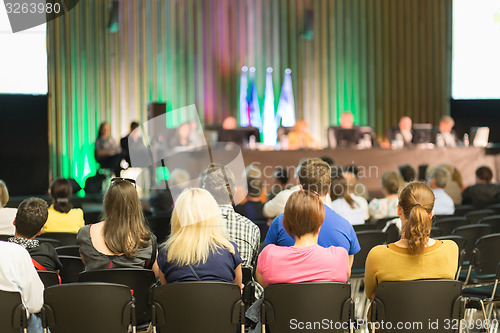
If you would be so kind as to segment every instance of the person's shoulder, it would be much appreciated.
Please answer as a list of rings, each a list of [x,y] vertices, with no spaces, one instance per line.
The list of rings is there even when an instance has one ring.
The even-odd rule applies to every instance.
[[[386,256],[388,252],[389,254],[389,249],[387,245],[377,245],[370,250],[368,254],[368,257],[375,258],[377,258],[381,256]]]
[[[443,249],[444,248],[448,250],[453,251],[458,253],[459,249],[458,246],[455,241],[451,240],[442,240],[443,245]]]
[[[320,247],[321,249],[321,251],[325,251],[330,253],[334,255],[348,255],[348,251],[344,247],[338,246],[331,246],[327,248],[324,248]]]
[[[352,225],[344,218],[327,205],[323,205],[325,206],[325,218],[324,222],[325,222],[332,225],[345,227],[350,226],[348,227],[352,228]]]
[[[29,254],[27,250],[22,246],[18,244],[10,242],[0,241],[0,252],[3,254],[1,255],[7,257],[11,256],[22,257],[28,257],[29,259]]]

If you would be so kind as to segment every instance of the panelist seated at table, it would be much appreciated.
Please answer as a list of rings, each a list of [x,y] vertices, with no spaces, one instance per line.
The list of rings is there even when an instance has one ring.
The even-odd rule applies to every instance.
[[[354,116],[350,111],[346,111],[341,114],[339,126],[330,127],[328,131],[329,148],[335,148],[337,147],[342,148],[354,147],[357,146],[360,141],[362,137],[362,133],[359,127],[354,125]]]
[[[389,143],[392,144],[400,140],[401,140],[404,147],[411,147],[414,143],[414,132],[412,126],[412,120],[409,116],[404,116],[399,121],[398,125],[388,128],[386,135]]]
[[[304,120],[298,120],[293,130],[287,134],[288,146],[288,150],[305,149],[313,149],[320,148],[318,143],[311,135],[308,130],[308,123]]]
[[[453,119],[449,116],[443,116],[440,121],[439,125],[433,129],[433,136],[434,144],[438,147],[455,147],[458,145],[459,141],[458,137],[456,133],[453,129],[455,124]]]

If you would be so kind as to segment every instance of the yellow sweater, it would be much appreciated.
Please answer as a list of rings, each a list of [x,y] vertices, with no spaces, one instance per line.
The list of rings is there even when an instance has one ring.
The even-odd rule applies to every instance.
[[[393,244],[376,246],[370,251],[367,257],[365,267],[365,293],[369,299],[375,291],[377,284],[386,281],[401,281],[425,279],[454,279],[458,266],[458,247],[454,241],[450,240],[436,240],[435,244],[425,249],[423,255],[415,255],[409,254],[407,248],[403,248]]]
[[[55,210],[51,204],[48,210],[48,218],[42,230],[42,233],[51,232],[60,232],[77,233],[79,229],[85,225],[83,214],[82,210],[78,208],[72,209],[67,213],[62,213]]]

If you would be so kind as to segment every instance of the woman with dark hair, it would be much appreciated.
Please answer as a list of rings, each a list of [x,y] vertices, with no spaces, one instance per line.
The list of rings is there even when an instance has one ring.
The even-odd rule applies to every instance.
[[[134,183],[130,180],[119,178],[114,178],[104,197],[104,216],[105,220],[99,223],[88,225],[80,229],[77,236],[77,243],[80,247],[80,256],[85,264],[86,270],[92,270],[110,268],[151,268],[156,258],[156,237],[150,233],[145,224],[141,204]]]
[[[397,211],[402,223],[401,239],[393,244],[375,246],[367,256],[365,268],[365,292],[368,298],[374,298],[376,285],[384,281],[403,281],[425,279],[454,279],[458,264],[458,248],[455,242],[450,240],[435,240],[430,237],[435,196],[427,184],[420,182],[412,182],[399,192],[399,200]]]
[[[42,233],[51,232],[60,232],[77,233],[79,229],[85,225],[83,211],[78,208],[73,208],[71,203],[72,189],[71,183],[67,179],[61,178],[57,178],[52,181],[49,189],[49,193],[52,198],[52,204],[48,210],[48,218],[42,230]]]
[[[100,126],[98,132],[98,136],[95,143],[95,157],[96,161],[100,164],[101,168],[107,168],[112,169],[116,177],[119,177],[122,169],[121,169],[120,165],[122,158],[121,149],[117,142],[110,136],[111,132],[109,124],[103,122]]]

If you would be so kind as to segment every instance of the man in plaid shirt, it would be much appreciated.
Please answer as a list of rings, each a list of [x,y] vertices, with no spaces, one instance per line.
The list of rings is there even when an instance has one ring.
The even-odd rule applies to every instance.
[[[255,270],[257,259],[260,242],[260,230],[257,225],[247,218],[235,212],[232,205],[232,197],[235,192],[236,182],[233,172],[228,167],[218,164],[211,164],[204,170],[202,182],[203,187],[211,193],[219,205],[223,219],[226,225],[229,238],[237,245],[239,254],[243,261],[241,266]]]

